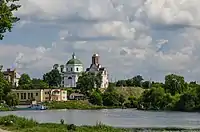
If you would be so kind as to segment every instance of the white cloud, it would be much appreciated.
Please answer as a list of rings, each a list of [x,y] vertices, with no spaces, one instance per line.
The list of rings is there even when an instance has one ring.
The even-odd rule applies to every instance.
[[[21,29],[34,23],[39,22],[38,26],[42,26],[50,24],[49,28],[56,28],[59,30],[58,35],[59,39],[49,46],[51,48],[46,48],[42,45],[33,49],[19,45],[11,46],[3,45],[0,50],[1,60],[7,56],[8,54],[7,50],[12,50],[15,52],[11,56],[12,60],[17,62],[32,68],[30,71],[36,70],[40,68],[44,69],[55,63],[65,63],[69,58],[72,52],[75,51],[79,57],[84,63],[85,67],[89,66],[91,56],[93,52],[98,52],[101,56],[101,60],[104,65],[107,66],[111,74],[120,78],[125,75],[129,76],[141,73],[145,76],[152,76],[152,78],[159,79],[167,73],[172,72],[177,72],[189,77],[198,79],[200,76],[193,73],[194,71],[199,73],[198,67],[200,63],[199,55],[200,45],[199,32],[200,8],[200,0],[111,0],[72,0],[21,0],[22,8],[16,14],[22,18],[20,25]],[[62,27],[57,26],[62,24]],[[45,35],[51,34],[50,32]]]

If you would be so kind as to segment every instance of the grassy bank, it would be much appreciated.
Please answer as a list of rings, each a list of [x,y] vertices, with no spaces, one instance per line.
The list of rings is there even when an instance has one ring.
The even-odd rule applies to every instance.
[[[76,126],[73,124],[61,124],[49,123],[45,123],[41,124],[33,120],[29,120],[24,118],[11,115],[8,116],[0,117],[0,127],[3,129],[8,130],[14,132],[68,132],[66,131],[73,132],[136,132],[149,131],[147,132],[156,131],[186,131],[184,132],[192,131],[199,131],[200,129],[198,130],[197,129],[189,130],[178,128],[133,128],[129,129],[121,128],[115,128],[108,126],[104,125],[101,123],[96,123],[96,125],[94,126]]]
[[[111,107],[101,106],[93,105],[89,103],[89,102],[85,100],[86,101],[74,101],[58,102],[48,102],[44,103],[48,108],[49,109],[77,109],[81,110],[94,109],[104,109],[109,108]]]

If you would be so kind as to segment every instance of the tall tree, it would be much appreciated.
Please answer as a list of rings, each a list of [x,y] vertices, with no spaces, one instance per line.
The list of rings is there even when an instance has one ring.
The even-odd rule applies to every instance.
[[[31,84],[31,79],[29,75],[27,74],[22,74],[19,80],[19,85]]]
[[[15,23],[20,20],[19,18],[13,15],[13,11],[16,11],[19,7],[20,9],[20,5],[19,5],[14,2],[18,1],[20,0],[0,0],[0,40],[2,40],[4,36],[4,33],[8,31],[11,32],[11,30],[14,24]]]
[[[77,85],[76,88],[81,90],[82,93],[85,94],[92,91],[92,90],[95,86],[95,74],[93,73],[87,72],[83,72],[82,74],[78,79]]]
[[[49,72],[43,75],[43,79],[47,84],[48,82],[49,88],[52,87],[59,87],[61,83],[61,75],[57,69],[54,69]]]
[[[142,81],[144,80],[142,76],[140,75],[138,75],[132,78],[133,82],[133,85],[137,87],[141,87]]]
[[[186,82],[185,84],[184,77],[182,76],[177,75],[173,74],[169,74],[171,75],[166,75],[165,78],[165,86],[164,84],[165,91],[171,93],[173,95],[177,94],[175,93],[180,93],[184,91],[186,87]]]
[[[48,88],[48,84],[41,79],[39,79],[33,78],[32,81],[32,85],[34,89],[41,89]]]

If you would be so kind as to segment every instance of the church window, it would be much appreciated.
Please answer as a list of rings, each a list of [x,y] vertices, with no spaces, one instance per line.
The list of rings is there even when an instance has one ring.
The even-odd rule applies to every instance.
[[[68,72],[68,67],[67,70]]]
[[[78,68],[75,69],[78,71]]]
[[[72,77],[68,77],[68,79],[72,79]]]
[[[71,70],[72,72],[72,67]]]

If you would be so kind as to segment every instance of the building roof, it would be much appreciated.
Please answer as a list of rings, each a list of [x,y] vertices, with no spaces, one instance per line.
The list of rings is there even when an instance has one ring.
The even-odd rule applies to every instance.
[[[82,62],[80,60],[76,59],[71,59],[66,63],[69,64],[82,64]]]
[[[82,62],[78,59],[76,59],[76,57],[74,53],[72,55],[72,59],[71,59],[67,62],[67,66],[69,64],[81,64],[82,66]]]

